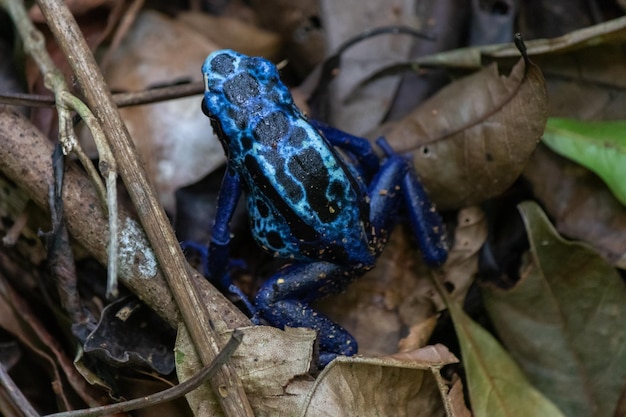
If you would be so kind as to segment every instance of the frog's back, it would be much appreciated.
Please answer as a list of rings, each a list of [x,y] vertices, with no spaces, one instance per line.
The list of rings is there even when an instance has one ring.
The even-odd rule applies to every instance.
[[[231,51],[222,51],[217,55],[210,55],[203,68],[206,86],[204,106],[217,128],[231,167],[239,173],[245,185],[253,234],[262,247],[276,256],[298,259],[321,259],[340,264],[371,263],[374,259],[369,249],[366,229],[369,215],[363,188],[330,144],[306,120],[294,104],[289,91],[282,83],[274,66],[262,58],[250,58]]]

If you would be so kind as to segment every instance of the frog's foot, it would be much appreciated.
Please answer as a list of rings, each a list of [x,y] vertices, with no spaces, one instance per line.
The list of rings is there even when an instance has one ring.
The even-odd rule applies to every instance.
[[[200,261],[203,267],[203,273],[211,282],[222,290],[236,297],[236,302],[240,302],[244,305],[246,312],[251,318],[254,324],[258,324],[258,314],[255,307],[244,292],[238,286],[233,283],[230,272],[226,272],[223,276],[216,280],[210,275],[209,258],[209,251],[207,246],[197,242],[189,241],[185,241],[181,243],[182,251],[195,251],[200,257]],[[247,265],[242,259],[228,259],[228,271],[246,269]]]

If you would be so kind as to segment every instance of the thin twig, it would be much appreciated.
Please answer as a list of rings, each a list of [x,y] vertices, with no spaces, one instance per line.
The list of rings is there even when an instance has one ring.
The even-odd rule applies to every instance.
[[[192,96],[201,94],[204,90],[204,86],[202,81],[188,83],[171,85],[134,92],[117,93],[113,94],[113,101],[119,108],[138,105],[142,105]],[[55,106],[55,99],[53,95],[30,94],[7,92],[0,93],[0,104],[15,106],[44,107],[51,107]]]
[[[67,411],[48,415],[45,417],[97,417],[110,414],[125,412],[156,405],[178,398],[190,392],[199,387],[208,379],[214,376],[219,369],[232,355],[242,341],[243,335],[241,330],[235,329],[226,345],[218,354],[210,365],[205,367],[195,375],[183,382],[175,386],[160,392],[143,397],[114,404],[80,410]]]
[[[29,417],[40,417],[37,412],[19,389],[10,376],[1,362],[0,365],[0,386],[2,386],[13,402],[16,407],[23,412],[24,416]]]

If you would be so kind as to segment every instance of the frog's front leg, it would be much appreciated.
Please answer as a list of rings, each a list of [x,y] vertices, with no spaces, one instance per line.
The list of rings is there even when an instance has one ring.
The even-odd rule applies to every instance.
[[[307,264],[296,264],[285,267],[265,282],[259,290],[255,299],[255,304],[261,316],[273,326],[280,328],[289,327],[304,327],[316,330],[318,334],[320,352],[319,365],[323,367],[338,355],[352,356],[358,351],[357,342],[344,328],[310,307],[308,303],[318,298],[343,291],[351,281],[364,273],[371,265],[357,269],[339,266],[328,262],[316,262]]]
[[[407,158],[394,152],[385,140],[381,138],[376,142],[388,157],[383,164],[371,183],[368,190],[370,198],[370,221],[373,231],[373,235],[371,239],[374,248],[377,253],[381,252],[391,230],[397,221],[397,213],[401,206],[405,207],[412,230],[421,250],[424,261],[430,266],[434,267],[442,265],[447,258],[448,250],[443,222],[420,181],[412,164]]]
[[[360,167],[364,169],[366,173],[373,174],[379,170],[380,161],[371,144],[367,139],[350,134],[315,120],[308,120],[314,127],[323,133],[324,137],[334,146],[348,152],[356,158]]]
[[[204,270],[204,274],[211,282],[222,290],[239,297],[251,315],[255,316],[256,310],[241,289],[233,283],[229,270],[232,262],[229,257],[230,231],[230,223],[242,191],[240,176],[233,170],[227,168],[223,178],[217,201],[216,215],[208,248],[192,242],[186,242],[182,245],[184,249],[194,249],[200,253]]]

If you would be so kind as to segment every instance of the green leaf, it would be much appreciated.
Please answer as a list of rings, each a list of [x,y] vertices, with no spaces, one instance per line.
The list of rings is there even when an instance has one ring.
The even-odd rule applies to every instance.
[[[525,223],[531,247],[530,258],[522,268],[520,280],[513,289],[503,290],[491,286],[483,288],[485,305],[502,341],[536,387],[553,401],[568,417],[613,416],[626,376],[626,286],[615,269],[589,247],[581,243],[566,241],[558,235],[537,203],[527,202],[519,206]]]
[[[620,202],[626,205],[626,157],[626,121],[598,122],[581,121],[572,119],[550,118],[548,122],[543,137],[543,142],[554,151],[586,167],[600,176]]]
[[[564,417],[560,410],[529,383],[527,378],[514,361],[493,336],[467,316],[463,311],[447,294],[441,285],[437,283],[440,292],[445,300],[452,318],[461,347],[462,361],[466,370],[467,382],[474,417],[526,417],[531,416],[554,417]]]

